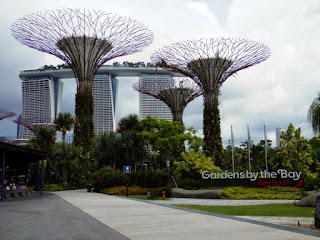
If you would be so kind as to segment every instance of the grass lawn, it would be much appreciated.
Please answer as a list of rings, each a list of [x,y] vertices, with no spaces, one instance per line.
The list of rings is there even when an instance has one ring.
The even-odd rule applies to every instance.
[[[239,206],[208,206],[194,205],[178,204],[174,206],[177,206],[192,209],[215,213],[228,215],[241,216],[273,216],[296,217],[314,217],[315,208],[309,207],[297,207],[290,203],[286,203],[282,204],[269,204],[261,205]]]
[[[152,199],[147,199],[147,196],[130,196],[131,198],[143,200],[150,200]],[[155,200],[162,200],[162,197],[159,196],[158,198],[157,196]],[[166,197],[165,200],[165,201],[170,200],[172,199]]]

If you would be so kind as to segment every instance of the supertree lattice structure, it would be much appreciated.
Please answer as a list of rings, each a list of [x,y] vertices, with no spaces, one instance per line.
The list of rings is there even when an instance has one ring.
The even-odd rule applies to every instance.
[[[215,162],[219,167],[223,154],[220,124],[219,99],[220,89],[223,83],[231,76],[235,74],[239,71],[259,63],[267,59],[270,55],[270,49],[266,46],[257,42],[244,39],[218,38],[210,38],[208,39],[192,40],[175,43],[168,45],[157,51],[151,57],[151,61],[158,66],[169,69],[173,71],[179,72],[193,79],[201,88],[204,93],[203,131],[204,135],[204,150],[207,156],[213,157]]]
[[[38,127],[42,126],[46,126],[53,130],[55,130],[55,126],[52,122],[50,118],[43,118],[35,120],[33,119],[24,119],[20,118],[20,119],[13,120],[13,122],[26,128],[32,132],[35,136],[37,135],[37,131]]]
[[[16,115],[16,113],[12,112],[2,109],[0,109],[0,120],[4,120],[3,119],[12,117]]]
[[[19,42],[34,49],[54,55],[62,60],[73,70],[77,83],[76,104],[75,108],[76,118],[74,130],[75,136],[75,144],[83,147],[85,151],[90,151],[92,147],[92,139],[94,135],[93,114],[92,81],[97,70],[101,66],[107,61],[117,57],[132,54],[140,51],[145,47],[151,44],[153,40],[153,34],[146,26],[139,22],[127,17],[123,17],[115,14],[92,10],[67,9],[34,13],[21,18],[14,23],[11,28],[12,34]]]
[[[201,90],[197,84],[195,84],[193,80],[187,77],[175,77],[173,83],[165,82],[150,81],[146,82],[138,82],[133,85],[133,88],[137,91],[154,97],[166,103],[170,109],[172,113],[174,121],[179,121],[183,124],[182,117],[183,113],[186,106],[190,102],[202,94]]]

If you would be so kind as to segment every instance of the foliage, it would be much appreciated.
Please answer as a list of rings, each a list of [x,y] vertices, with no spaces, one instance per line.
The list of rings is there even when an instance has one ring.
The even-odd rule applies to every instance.
[[[314,208],[308,207],[303,208],[297,207],[290,203],[285,203],[283,204],[269,204],[259,205],[237,206],[210,206],[190,205],[186,205],[182,204],[176,205],[182,207],[192,209],[220,214],[240,216],[272,216],[295,217],[314,217]]]
[[[128,116],[124,117],[119,121],[118,126],[116,131],[117,133],[121,133],[125,131],[134,131],[138,130],[139,126],[139,122],[138,117],[136,114],[129,114]]]
[[[318,95],[313,101],[309,108],[307,117],[310,124],[315,135],[319,135],[320,131],[320,93],[318,93]]]
[[[68,185],[69,180],[73,180],[73,182],[77,182],[75,178],[79,175],[80,169],[79,159],[80,155],[80,149],[75,147],[76,146],[60,144],[56,143],[53,147],[52,151],[48,159],[48,165],[52,168],[59,179],[61,183],[65,184],[63,185]]]
[[[304,189],[307,191],[311,191],[320,189],[320,176],[319,178],[318,174],[307,174],[307,175],[304,179]]]
[[[223,192],[221,198],[224,199],[238,199],[236,200],[245,199],[289,199],[293,200],[300,199],[303,197],[303,193],[298,190],[300,189],[289,187],[281,187],[259,188],[255,188],[235,187],[225,187],[224,189],[223,187]]]
[[[61,191],[65,190],[62,188],[64,187],[58,184],[44,184],[43,189],[45,191]]]
[[[304,174],[309,172],[309,166],[313,163],[312,159],[310,155],[311,147],[308,142],[305,138],[301,136],[301,128],[294,129],[296,128],[290,123],[286,131],[283,131],[281,134],[280,147],[278,153],[277,152],[278,161],[275,165],[276,168],[283,168],[287,170],[296,171],[302,171]]]
[[[111,195],[126,195],[127,193],[127,187],[125,186],[118,186],[120,187],[107,188],[102,190],[103,193]],[[128,191],[129,195],[146,195],[150,189],[150,188],[143,188],[139,186],[130,186],[129,188],[128,186]],[[165,191],[166,193],[166,197],[171,195],[170,191],[168,187],[160,187],[156,188],[151,188],[156,192],[156,196],[162,196],[162,191]],[[144,196],[143,199],[145,198]]]
[[[127,191],[127,187],[125,186],[118,186],[120,187],[115,187],[107,189],[102,190],[103,193],[111,195],[126,195]],[[129,195],[143,195],[147,194],[147,193],[149,189],[145,188],[142,188],[138,186],[131,186],[133,187],[128,187],[128,191]]]
[[[320,136],[316,136],[318,137],[313,137],[313,138],[308,141],[310,142],[308,142],[311,147],[311,157],[313,160],[313,162],[311,166],[310,167],[311,172],[315,172],[319,173],[320,167]]]
[[[182,153],[182,160],[174,163],[175,169],[174,173],[176,177],[180,187],[187,189],[195,189],[200,187],[202,175],[201,175],[203,171],[207,170],[210,172],[221,172],[221,168],[214,166],[211,158],[204,155],[203,151],[196,152],[191,148],[190,152]]]
[[[76,116],[74,127],[74,144],[78,147],[82,147],[84,153],[90,152],[93,148],[94,129],[93,118],[93,101],[92,90],[88,88],[85,88],[84,91],[77,91],[76,98],[75,110]]]
[[[93,174],[93,184],[92,184],[95,189],[95,191],[100,192],[102,189],[116,187],[120,186],[124,186],[128,184],[131,186],[138,186],[146,188],[155,188],[168,185],[169,183],[169,173],[165,171],[156,170],[142,171],[133,172],[130,174],[126,174],[122,171],[118,170],[114,170],[106,167],[101,169]]]
[[[56,130],[61,131],[62,133],[62,140],[63,144],[65,144],[65,140],[66,132],[71,130],[74,124],[74,120],[73,116],[69,113],[59,113],[57,118],[52,122],[55,124],[56,124]]]
[[[116,133],[112,132],[105,132],[95,137],[95,146],[93,151],[93,155],[95,159],[97,162],[98,167],[109,166],[107,165],[114,166],[121,159],[117,158],[120,156],[119,145],[121,145],[120,138]]]
[[[219,106],[218,93],[215,94],[215,97],[212,99],[208,96],[214,94],[213,92],[205,92],[205,99],[203,115],[203,121],[204,147],[204,151],[207,157],[212,157],[215,164],[220,167],[223,157],[223,151],[221,135],[220,120],[220,111],[218,107]]]
[[[166,162],[169,161],[171,167],[176,159],[180,157],[180,152],[178,152],[178,156],[176,155],[177,149],[181,149],[181,144],[186,140],[186,136],[184,133],[185,129],[184,125],[179,122],[175,121],[169,121],[161,119],[153,118],[149,116],[145,119],[140,121],[139,125],[143,131],[139,134],[143,140],[152,147],[152,151],[158,155],[158,160],[155,164],[156,168],[166,168]]]
[[[36,148],[39,149],[50,152],[55,141],[55,131],[51,128],[47,126],[43,125],[44,126],[39,126],[37,127],[35,132],[36,138],[31,140],[31,145]]]

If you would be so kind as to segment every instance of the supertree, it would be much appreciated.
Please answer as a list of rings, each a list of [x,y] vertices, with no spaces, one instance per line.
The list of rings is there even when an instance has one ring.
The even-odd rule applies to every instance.
[[[4,120],[3,119],[12,117],[16,115],[16,113],[12,112],[2,109],[0,109],[0,120]]]
[[[35,120],[33,119],[23,119],[21,118],[11,121],[26,128],[32,132],[36,137],[37,135],[37,131],[40,126],[46,126],[52,130],[56,130],[55,124],[53,124],[50,118],[43,118]]]
[[[127,17],[123,17],[115,14],[92,10],[66,9],[68,10],[59,10],[40,12],[24,16],[15,22],[12,26],[11,30],[14,37],[21,43],[37,50],[51,54],[61,59],[73,70],[77,83],[77,88],[75,110],[76,116],[74,130],[74,141],[77,146],[82,146],[85,151],[90,151],[92,147],[92,140],[94,135],[93,116],[93,108],[92,85],[93,79],[99,67],[107,61],[117,57],[131,54],[140,51],[145,47],[151,44],[153,40],[153,34],[147,27],[139,22]]]
[[[169,69],[173,71],[179,72],[193,79],[204,92],[203,130],[204,138],[204,150],[207,156],[213,157],[214,161],[219,165],[223,156],[223,150],[221,136],[219,102],[220,89],[223,83],[231,76],[241,70],[259,63],[267,59],[270,55],[270,51],[268,47],[262,44],[244,39],[220,38],[211,38],[207,39],[192,40],[175,43],[168,45],[157,51],[151,57],[151,61],[158,66]]]
[[[160,82],[156,81],[138,82],[133,85],[133,88],[137,91],[149,95],[158,99],[162,101],[167,104],[171,111],[173,116],[173,121],[178,121],[183,123],[182,118],[183,113],[186,106],[190,102],[202,94],[202,92],[198,85],[194,83],[194,81],[188,77],[175,77],[172,82]]]

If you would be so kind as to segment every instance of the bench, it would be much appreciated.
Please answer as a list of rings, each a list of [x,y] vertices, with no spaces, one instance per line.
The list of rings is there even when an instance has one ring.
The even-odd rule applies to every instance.
[[[24,189],[20,189],[10,190],[6,190],[4,191],[5,195],[6,198],[10,199],[12,195],[17,198],[20,197],[19,194],[22,196],[31,196],[32,194],[33,188],[28,188]]]

